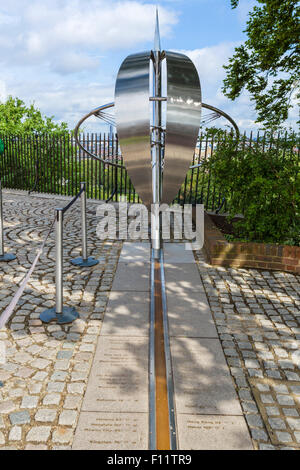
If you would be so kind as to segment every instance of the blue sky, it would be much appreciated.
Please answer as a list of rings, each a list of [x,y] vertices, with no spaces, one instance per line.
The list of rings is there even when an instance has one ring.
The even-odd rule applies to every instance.
[[[0,0],[0,68],[0,100],[5,99],[9,95],[18,96],[28,104],[34,102],[45,115],[53,115],[56,121],[64,120],[72,128],[83,114],[99,105],[113,101],[115,79],[121,62],[128,54],[152,48],[155,19],[155,6],[159,5],[162,45],[164,49],[182,51],[192,58],[198,70],[202,86],[203,100],[228,112],[238,123],[241,129],[256,129],[254,107],[246,93],[233,103],[224,97],[221,90],[225,73],[222,67],[233,53],[235,47],[246,38],[243,32],[249,10],[254,6],[256,0],[240,0],[240,5],[235,11],[230,8],[230,0],[163,0],[156,2],[137,0],[29,0],[12,0],[8,3]],[[91,122],[85,130],[100,131],[99,121]],[[296,120],[296,111],[292,111],[290,123]]]

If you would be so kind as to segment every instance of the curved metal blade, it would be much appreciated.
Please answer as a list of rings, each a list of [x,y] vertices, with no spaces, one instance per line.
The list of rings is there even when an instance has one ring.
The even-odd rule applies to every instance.
[[[152,180],[151,157],[150,130],[149,84],[150,76],[150,52],[142,52],[144,53],[135,54],[128,56],[123,62],[118,73],[115,90],[115,101],[116,123],[120,146],[127,170],[133,184],[143,203],[149,206],[152,201]]]
[[[166,51],[167,68],[167,93],[168,97],[167,104],[166,133],[164,164],[162,198],[162,202],[169,204],[174,200],[182,184],[191,164],[199,131],[201,116],[201,89],[198,73],[192,61],[186,56],[182,54]]]

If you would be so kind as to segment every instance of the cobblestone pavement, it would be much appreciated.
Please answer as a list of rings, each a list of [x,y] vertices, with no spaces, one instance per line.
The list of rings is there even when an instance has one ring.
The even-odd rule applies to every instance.
[[[54,305],[55,288],[54,281],[54,234],[50,237],[39,263],[9,323],[0,332],[0,343],[6,342],[6,364],[0,365],[0,449],[70,449],[93,357],[122,244],[118,241],[100,241],[96,235],[96,204],[88,203],[89,254],[100,260],[99,265],[88,269],[78,269],[67,261],[80,255],[80,215],[78,205],[73,207],[65,216],[64,274],[64,305],[75,306],[81,317],[70,326],[44,325],[39,320],[39,312]],[[232,269],[212,267],[205,262],[202,252],[196,252],[195,256],[228,363],[256,449],[300,449],[300,309],[300,276],[279,272],[260,271],[252,269]],[[8,304],[35,256],[36,251],[47,232],[55,207],[65,205],[67,202],[6,191],[4,195],[4,208],[6,231],[6,249],[17,254],[17,260],[7,263],[0,263],[0,314]]]
[[[80,220],[79,203],[77,203],[65,214],[64,249],[64,306],[75,306],[81,317],[71,325],[61,326],[56,324],[44,325],[39,319],[39,315],[44,309],[54,306],[55,300],[54,267],[54,233],[49,239],[44,252],[10,321],[0,332],[0,342],[6,344],[6,363],[0,366],[0,449],[69,449],[72,442],[80,408],[86,385],[108,297],[122,244],[121,242],[103,242],[95,235],[96,223],[96,204],[88,202],[88,239],[89,255],[96,257],[100,262],[97,266],[87,269],[77,268],[70,264],[69,260],[80,255]],[[30,266],[40,245],[48,230],[54,214],[54,208],[63,206],[68,202],[49,198],[43,198],[5,191],[3,195],[6,233],[5,239],[6,251],[17,254],[17,260],[0,264],[0,314],[10,301],[20,282]]]
[[[234,380],[237,392],[256,448],[261,450],[274,449],[300,449],[300,284],[300,276],[282,272],[260,271],[252,269],[237,269],[213,267],[206,263],[202,252],[196,252],[196,259],[204,287],[211,307],[227,362]]]

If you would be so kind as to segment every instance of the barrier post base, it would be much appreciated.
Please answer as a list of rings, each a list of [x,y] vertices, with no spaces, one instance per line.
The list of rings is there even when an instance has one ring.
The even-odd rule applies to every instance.
[[[75,309],[74,307],[63,307],[63,309],[62,313],[56,313],[56,309],[54,306],[53,308],[43,311],[40,315],[40,320],[45,323],[49,323],[53,321],[55,321],[59,324],[66,324],[71,323],[78,318],[79,318],[79,314],[78,313]]]
[[[0,262],[8,262],[16,259],[16,255],[9,253],[7,253],[0,256]]]
[[[91,267],[96,265],[100,262],[99,261],[92,257],[88,257],[87,259],[83,259],[82,257],[79,257],[72,260],[71,261],[72,264],[76,266],[83,267]]]

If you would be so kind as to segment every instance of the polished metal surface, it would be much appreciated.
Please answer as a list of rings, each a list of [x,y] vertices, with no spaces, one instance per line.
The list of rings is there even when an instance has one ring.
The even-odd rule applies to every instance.
[[[103,159],[96,155],[91,152],[82,145],[79,138],[79,133],[80,127],[84,122],[87,119],[92,116],[94,116],[98,115],[104,111],[106,109],[107,109],[111,108],[115,106],[115,102],[113,102],[103,105],[102,105],[91,111],[84,116],[77,124],[74,130],[74,134],[75,140],[81,150],[82,150],[87,154],[93,158],[105,164],[119,168],[125,168],[123,165],[116,163]]]
[[[162,102],[160,101],[162,90],[162,72],[161,53],[159,49],[157,49],[160,45],[158,21],[158,16],[155,35],[155,51],[152,55],[153,65],[153,94],[155,99],[152,103],[153,118],[152,141],[152,204],[153,204],[151,216],[152,247],[154,251],[154,256],[158,259],[161,243],[161,219],[159,209],[161,200],[162,188],[162,134],[161,130],[162,124]]]
[[[3,257],[4,253],[4,243],[3,226],[3,211],[2,192],[2,183],[0,179],[0,256]]]
[[[81,213],[82,235],[82,256],[71,260],[71,264],[81,267],[91,267],[96,265],[100,262],[93,257],[88,257],[87,248],[87,226],[86,203],[86,183],[82,181],[81,186],[81,193],[80,197],[81,207]]]
[[[168,97],[167,106],[166,131],[164,166],[163,176],[162,203],[170,204],[176,196],[183,182],[190,165],[193,158],[201,120],[201,89],[198,73],[192,61],[185,55],[173,52],[166,51],[167,69],[167,93]]]
[[[56,313],[61,315],[63,307],[63,209],[56,209],[56,225],[55,229],[56,233],[56,266],[55,270],[56,274]]]
[[[81,189],[83,189],[83,191],[80,197],[81,203],[81,207],[82,237],[82,256],[83,260],[86,260],[88,256],[87,255],[87,230],[86,209],[86,183],[84,182],[82,183],[81,184]]]
[[[150,107],[149,103],[150,69],[150,51],[137,54],[131,55],[126,58],[122,64],[118,73],[115,90],[115,100],[116,122],[120,146],[123,158],[129,175],[133,184],[143,203],[149,207],[152,201],[152,181],[151,158],[150,129]]]
[[[202,107],[210,110],[217,114],[222,116],[230,122],[235,130],[236,134],[236,136],[238,139],[240,134],[239,129],[236,123],[232,117],[223,111],[211,105],[204,103],[202,103]]]

